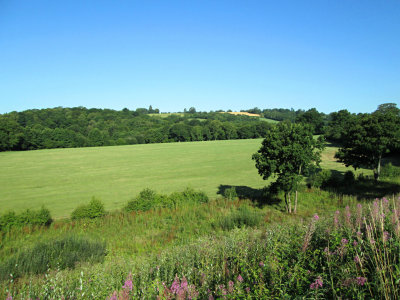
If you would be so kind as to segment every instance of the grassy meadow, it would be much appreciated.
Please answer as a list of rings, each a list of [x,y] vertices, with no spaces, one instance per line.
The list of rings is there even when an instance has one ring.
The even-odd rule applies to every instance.
[[[94,196],[102,200],[108,210],[120,208],[130,199],[147,187],[161,193],[169,193],[182,190],[187,186],[206,192],[209,197],[216,198],[219,185],[245,186],[256,189],[262,187],[266,184],[258,174],[250,156],[260,148],[261,138],[252,140],[240,140],[139,145],[85,148],[40,150],[25,152],[0,152],[0,207],[3,212],[11,209],[18,211],[28,208],[35,208],[45,205],[56,218],[67,217],[73,209],[82,203],[86,203]],[[343,171],[347,170],[343,165],[334,161],[333,156],[336,149],[328,147],[324,152],[322,167]]]

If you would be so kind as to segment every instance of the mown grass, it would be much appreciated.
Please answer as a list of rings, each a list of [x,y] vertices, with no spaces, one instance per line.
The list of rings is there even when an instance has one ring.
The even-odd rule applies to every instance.
[[[239,140],[141,145],[85,148],[40,150],[25,152],[0,152],[0,213],[10,210],[20,211],[45,205],[50,211],[54,218],[68,217],[73,209],[95,197],[104,202],[106,210],[118,209],[142,190],[147,187],[161,193],[169,193],[190,187],[204,191],[210,198],[216,198],[219,185],[242,186],[258,189],[268,184],[258,174],[251,157],[260,147],[262,139]],[[333,160],[335,148],[328,147],[323,154],[322,167],[345,172],[347,168]]]

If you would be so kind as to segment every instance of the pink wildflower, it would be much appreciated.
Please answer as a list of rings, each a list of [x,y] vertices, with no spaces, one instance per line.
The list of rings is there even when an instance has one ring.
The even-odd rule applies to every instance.
[[[233,281],[229,281],[228,284],[229,287],[228,288],[229,293],[232,293],[233,291],[234,286],[234,282]]]
[[[321,287],[323,286],[323,282],[321,277],[319,277],[310,285],[310,289],[314,289],[317,290]]]
[[[132,291],[133,287],[133,283],[132,280],[126,280],[124,286],[122,288],[127,290]]]
[[[317,221],[319,220],[319,217],[316,213],[313,218],[316,222]]]
[[[383,241],[386,242],[390,239],[390,234],[386,231],[384,231],[383,234]]]
[[[259,264],[260,267],[264,267],[266,265],[261,261]]]
[[[354,258],[354,262],[358,264],[360,264],[360,259],[358,255],[357,254]]]
[[[357,284],[361,286],[362,286],[366,283],[367,279],[368,278],[362,277],[357,277],[356,280]]]
[[[243,282],[243,277],[240,275],[238,275],[237,279],[239,282]]]
[[[348,244],[348,240],[344,238],[341,240],[342,245],[344,245]]]
[[[117,292],[115,290],[114,292],[109,299],[110,300],[118,300]],[[12,298],[9,299],[8,297],[7,300],[12,300]]]

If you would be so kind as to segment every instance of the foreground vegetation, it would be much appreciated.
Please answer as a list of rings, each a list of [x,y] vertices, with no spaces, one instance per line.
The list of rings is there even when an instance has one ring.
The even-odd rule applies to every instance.
[[[314,298],[361,298],[369,297],[388,298],[399,293],[397,282],[400,277],[398,266],[399,237],[400,227],[398,210],[400,199],[394,197],[368,202],[359,202],[353,197],[338,197],[318,189],[300,191],[299,214],[290,216],[284,213],[283,202],[259,208],[251,202],[226,198],[205,203],[181,204],[174,208],[158,208],[134,213],[116,212],[100,218],[71,221],[56,221],[48,227],[31,227],[15,228],[2,234],[0,254],[0,265],[2,297],[24,298],[113,299],[161,298],[166,299],[197,299],[227,297],[277,298],[299,296]],[[76,250],[86,254],[81,261],[74,261]],[[49,259],[47,263],[34,265],[40,258]],[[29,261],[28,268],[23,271],[24,261]],[[53,249],[51,254],[46,254],[46,249]],[[94,248],[90,243],[99,243]],[[104,243],[106,251],[101,250]]]

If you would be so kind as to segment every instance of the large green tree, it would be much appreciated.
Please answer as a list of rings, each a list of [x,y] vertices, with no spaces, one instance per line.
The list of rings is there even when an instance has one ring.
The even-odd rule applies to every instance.
[[[378,181],[380,176],[382,159],[386,154],[390,153],[391,149],[398,147],[400,140],[400,117],[396,110],[392,109],[379,109],[383,107],[381,106],[373,114],[361,114],[357,116],[356,120],[344,133],[343,145],[338,151],[335,156],[338,160],[348,166],[353,166],[355,169],[360,168],[365,168],[373,170],[375,180]]]
[[[259,174],[266,180],[275,174],[277,177],[276,184],[284,191],[285,201],[287,212],[292,213],[290,195],[292,192],[296,192],[294,212],[296,212],[297,204],[297,186],[302,177],[310,167],[320,162],[320,154],[324,147],[323,137],[321,136],[317,139],[313,139],[312,129],[310,126],[301,124],[294,124],[287,122],[281,122],[270,130],[267,133],[260,149],[252,157],[256,164]]]

